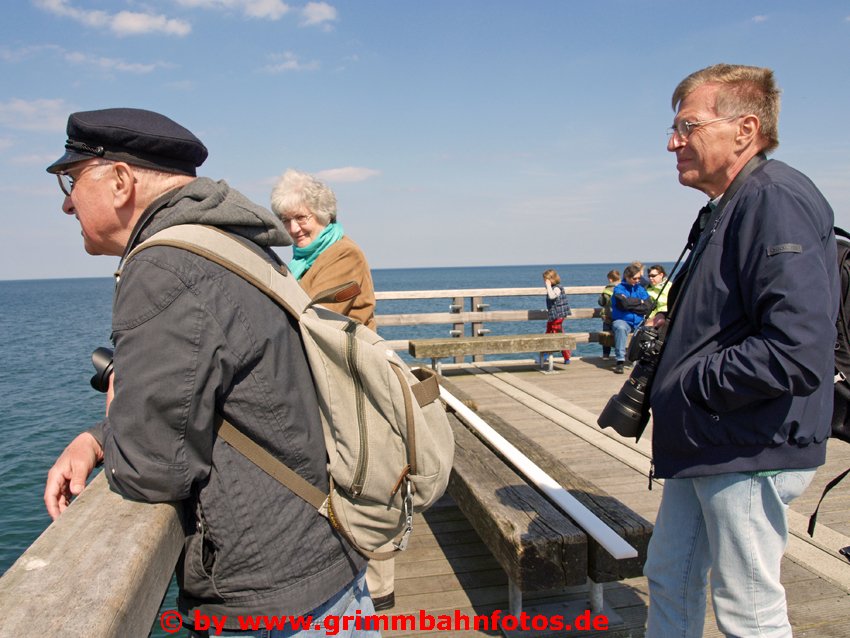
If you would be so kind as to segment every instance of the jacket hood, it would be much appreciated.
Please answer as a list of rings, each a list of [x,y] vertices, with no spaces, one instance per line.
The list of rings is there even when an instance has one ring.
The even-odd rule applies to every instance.
[[[145,240],[160,230],[180,224],[203,224],[217,227],[244,237],[262,246],[291,246],[291,240],[279,218],[269,210],[252,202],[239,192],[231,188],[224,180],[216,181],[201,176],[180,188],[167,192],[152,203],[140,220],[129,249],[138,242]]]

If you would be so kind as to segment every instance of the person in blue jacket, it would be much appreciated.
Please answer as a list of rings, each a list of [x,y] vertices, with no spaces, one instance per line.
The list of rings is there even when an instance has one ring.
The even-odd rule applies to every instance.
[[[641,283],[641,275],[642,265],[633,262],[624,268],[622,281],[614,288],[612,298],[612,326],[615,343],[614,349],[615,361],[614,373],[623,374],[628,336],[636,330],[653,307],[647,291]]]
[[[693,248],[681,276],[677,276],[668,302],[669,322],[659,313],[653,324],[666,330],[665,343],[650,394],[654,475],[666,480],[645,567],[650,597],[647,633],[648,637],[703,636],[708,575],[718,629],[727,636],[791,637],[779,565],[788,540],[787,504],[809,485],[817,467],[824,463],[833,401],[833,353],[838,302],[838,275],[832,208],[808,177],[785,164],[765,157],[778,146],[779,92],[771,69],[723,64],[697,71],[683,80],[673,92],[674,121],[667,148],[676,155],[679,183],[702,191],[710,199],[692,228]]]

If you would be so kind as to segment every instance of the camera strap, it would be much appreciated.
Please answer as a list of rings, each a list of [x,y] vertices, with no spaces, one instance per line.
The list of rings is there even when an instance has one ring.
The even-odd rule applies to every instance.
[[[699,260],[723,219],[726,207],[750,175],[767,161],[766,155],[760,152],[748,161],[746,165],[741,169],[723,195],[716,207],[704,217],[706,207],[700,210],[692,228],[689,240],[684,249],[682,255],[691,248],[693,249],[682,267],[683,272],[681,276],[677,276],[671,287],[669,309],[666,319],[671,322],[679,300]]]

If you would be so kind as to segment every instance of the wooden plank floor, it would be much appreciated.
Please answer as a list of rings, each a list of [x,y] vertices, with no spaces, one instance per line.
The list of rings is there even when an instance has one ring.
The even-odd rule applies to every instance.
[[[593,422],[611,395],[617,392],[628,376],[612,374],[610,361],[589,358],[575,361],[552,374],[542,374],[531,365],[514,362],[443,371],[451,381],[474,399],[479,408],[492,410],[548,448],[574,470],[653,522],[661,497],[660,484],[647,489],[649,430],[638,444],[605,434],[580,420]],[[388,612],[386,636],[480,636],[500,634],[492,629],[438,631],[439,624],[429,630],[412,630],[390,625],[393,616],[412,615],[419,620],[433,618],[435,623],[460,614],[469,618],[488,615],[497,609],[507,609],[507,581],[502,571],[451,500],[447,496],[423,516],[419,516],[410,547],[396,562],[396,607]],[[825,483],[850,465],[850,446],[837,441],[829,447],[827,465],[819,471],[809,491],[793,503],[788,517],[793,533],[783,565],[783,583],[786,589],[794,636],[850,638],[850,564],[836,553],[839,547],[850,544],[850,487],[843,484],[832,491],[822,507],[814,541],[808,542],[804,527]],[[558,632],[559,636],[642,636],[648,601],[646,582],[642,577],[605,585],[606,604],[623,621],[607,631]],[[586,607],[586,592],[579,587],[526,598],[526,610],[532,613],[539,607],[546,614],[557,613],[559,604],[571,604],[565,616]],[[719,636],[709,603],[704,636]]]

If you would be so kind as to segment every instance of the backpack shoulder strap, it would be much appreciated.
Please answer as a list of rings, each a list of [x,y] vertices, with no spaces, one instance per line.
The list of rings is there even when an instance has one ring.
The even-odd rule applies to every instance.
[[[837,322],[837,337],[835,365],[837,371],[836,378],[836,383],[841,382],[850,385],[850,351],[850,321],[848,321],[848,310],[845,306],[850,300],[850,234],[838,227],[834,227],[837,244],[837,253],[839,272],[839,312]]]
[[[125,264],[134,256],[143,250],[155,246],[168,246],[183,249],[212,261],[233,272],[255,286],[277,302],[295,317],[299,318],[311,303],[310,298],[287,269],[272,264],[236,239],[224,232],[214,227],[197,224],[184,224],[170,227],[159,232],[134,248],[127,256]]]
[[[850,468],[849,468],[831,480],[825,487],[814,511],[810,517],[809,520],[807,531],[810,537],[813,537],[818,514],[820,506],[829,491],[844,479],[850,472]]]
[[[285,486],[302,499],[321,512],[329,496],[307,481],[261,446],[222,417],[217,432],[220,437],[259,468]]]

